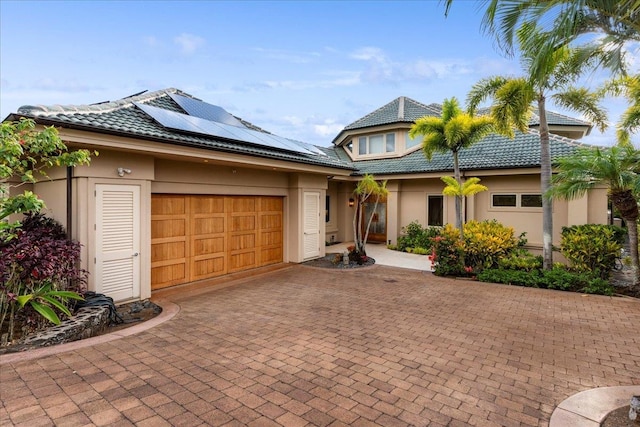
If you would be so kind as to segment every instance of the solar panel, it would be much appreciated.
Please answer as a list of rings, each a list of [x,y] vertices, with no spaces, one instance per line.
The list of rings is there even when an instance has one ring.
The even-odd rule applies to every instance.
[[[170,97],[191,116],[197,117],[219,123],[245,128],[242,122],[222,108],[199,100],[170,93]]]
[[[223,123],[215,122],[198,117],[192,116],[138,103],[133,103],[139,108],[159,123],[166,128],[236,141],[261,146],[287,151],[291,151],[306,154],[324,154],[314,147],[310,145],[289,139],[243,127],[243,128]]]

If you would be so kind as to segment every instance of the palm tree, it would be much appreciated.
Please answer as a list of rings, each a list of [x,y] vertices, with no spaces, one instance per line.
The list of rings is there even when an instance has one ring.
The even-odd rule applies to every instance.
[[[597,62],[616,71],[624,71],[625,67],[624,59],[627,42],[640,40],[640,1],[632,0],[484,0],[485,12],[482,22],[482,27],[485,32],[494,36],[498,45],[507,55],[512,56],[518,41],[518,30],[522,24],[545,25],[545,37],[537,41],[536,52],[536,63],[543,67],[549,54],[559,46],[565,46],[574,42],[582,35],[600,34],[595,40],[578,48],[583,58],[597,58]],[[446,17],[449,12],[454,0],[444,0]]]
[[[441,117],[433,117],[427,116],[417,119],[409,132],[410,137],[414,138],[418,135],[423,135],[422,149],[427,159],[431,160],[434,152],[452,152],[453,158],[454,176],[458,186],[462,186],[461,174],[459,164],[458,154],[461,149],[469,147],[483,138],[494,130],[493,120],[488,117],[475,117],[471,114],[464,113],[459,106],[458,101],[455,97],[450,99],[444,99]],[[462,195],[456,195],[455,202],[456,226],[462,234]]]
[[[482,102],[488,98],[492,99],[491,115],[494,119],[497,130],[513,137],[513,128],[527,133],[529,118],[532,112],[531,106],[535,101],[539,118],[541,181],[541,193],[546,194],[549,188],[552,173],[548,123],[546,117],[546,97],[550,94],[558,105],[581,112],[601,129],[606,128],[606,113],[598,106],[599,98],[598,94],[589,92],[586,88],[577,88],[570,85],[578,79],[584,68],[590,66],[588,62],[580,62],[578,52],[565,46],[556,49],[548,59],[545,68],[533,68],[537,52],[531,49],[535,44],[530,40],[545,37],[542,33],[525,24],[520,31],[522,50],[522,62],[526,77],[512,78],[499,76],[482,79],[473,86],[467,98],[468,109],[472,114]],[[552,244],[553,227],[552,218],[552,200],[543,196],[543,263],[545,269],[551,269],[553,263]]]
[[[462,199],[476,194],[488,190],[486,186],[479,184],[481,178],[474,177],[470,177],[462,184],[454,179],[456,178],[448,176],[444,176],[440,178],[446,185],[442,192],[443,196],[451,196]],[[462,238],[464,238],[463,227],[460,228]]]
[[[605,94],[612,94],[616,96],[624,96],[627,100],[629,104],[628,108],[624,111],[617,126],[617,137],[619,142],[627,143],[631,142],[631,135],[640,131],[640,75],[626,76],[611,81],[604,85],[601,91]]]
[[[638,200],[635,195],[640,194],[640,150],[636,150],[630,143],[622,142],[617,145],[609,148],[580,149],[572,155],[559,159],[557,165],[558,172],[552,179],[553,184],[549,191],[549,195],[570,199],[581,197],[590,189],[598,185],[604,184],[609,187],[609,193],[613,204],[627,224],[632,265],[634,272],[634,286],[640,286],[640,267],[638,251],[638,221],[639,215]]]
[[[354,214],[353,224],[355,251],[360,257],[366,255],[366,244],[372,220],[379,202],[389,193],[386,187],[387,181],[380,182],[376,181],[373,175],[366,173],[358,183],[354,192],[357,198],[357,208]],[[367,225],[363,231],[363,224],[365,208],[365,203],[372,200],[374,203],[374,208],[371,212],[371,216],[367,220]]]

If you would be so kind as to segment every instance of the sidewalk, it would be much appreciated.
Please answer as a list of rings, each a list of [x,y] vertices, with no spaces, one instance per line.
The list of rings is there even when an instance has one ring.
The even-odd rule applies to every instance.
[[[391,250],[387,248],[385,244],[368,243],[366,246],[367,255],[375,259],[376,264],[410,269],[424,271],[432,271],[432,267],[431,263],[426,255],[420,255]],[[353,245],[353,241],[329,246],[326,247],[326,253],[341,253],[347,250],[347,247]]]

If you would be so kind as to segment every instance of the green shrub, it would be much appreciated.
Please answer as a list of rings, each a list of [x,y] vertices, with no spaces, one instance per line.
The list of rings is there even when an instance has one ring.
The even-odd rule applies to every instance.
[[[604,279],[608,278],[616,258],[620,254],[625,234],[624,229],[613,225],[593,224],[585,224],[562,228],[561,247],[561,252],[571,264],[572,268],[580,272],[589,272]]]
[[[516,248],[506,256],[498,260],[498,267],[507,270],[522,270],[527,271],[540,270],[543,265],[543,260],[542,256],[535,256],[526,250],[520,248]]]
[[[431,254],[431,250],[420,247],[414,247],[416,248],[412,248],[412,253],[420,255],[427,255]]]
[[[431,259],[434,264],[434,274],[441,276],[462,276],[466,275],[464,260],[464,245],[460,238],[459,231],[448,223],[440,232],[440,234],[432,239],[433,245],[433,254]]]
[[[407,251],[407,248],[419,248],[426,249],[429,254],[431,251],[432,243],[431,239],[439,234],[440,227],[423,227],[418,221],[414,221],[402,228],[402,235],[398,237],[397,250],[403,251]]]
[[[518,245],[518,241],[514,235],[514,231],[512,227],[507,227],[495,220],[489,221],[470,221],[464,225],[464,236],[465,264],[480,270],[486,268],[492,268],[498,266],[499,259],[504,257]]]
[[[562,268],[555,268],[543,271],[537,270],[528,271],[520,270],[511,270],[499,268],[495,269],[486,269],[478,274],[478,279],[483,282],[499,283],[529,287],[552,289],[607,295],[612,295],[615,289],[605,280],[594,276],[589,273],[582,273],[572,272]]]
[[[539,271],[508,270],[499,268],[491,268],[481,271],[477,276],[479,281],[485,282],[498,283],[529,287],[539,287]]]

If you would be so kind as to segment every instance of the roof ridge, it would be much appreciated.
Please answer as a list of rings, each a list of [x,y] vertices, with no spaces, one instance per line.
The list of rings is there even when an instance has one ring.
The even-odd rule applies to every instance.
[[[366,115],[354,121],[345,127],[346,129],[350,126],[371,116],[387,107],[391,104],[397,101],[400,102],[400,98],[402,98],[403,97],[398,97],[387,103]]]
[[[406,97],[402,96],[397,99],[399,99],[398,112],[398,120],[404,120],[405,102],[405,98]]]
[[[602,146],[598,145],[590,144],[577,140],[570,138],[562,136],[549,132],[549,138],[555,141],[567,143],[567,144],[580,147],[591,147],[606,148],[606,146]],[[529,134],[537,135],[539,137],[540,133],[537,129],[529,128],[528,131]]]
[[[18,108],[17,113],[41,116],[54,115],[62,113],[87,114],[99,114],[112,112],[119,109],[133,106],[133,102],[141,102],[154,100],[170,93],[174,93],[196,99],[198,99],[176,88],[168,88],[151,92],[146,91],[117,100],[94,104],[66,105],[24,105]]]

